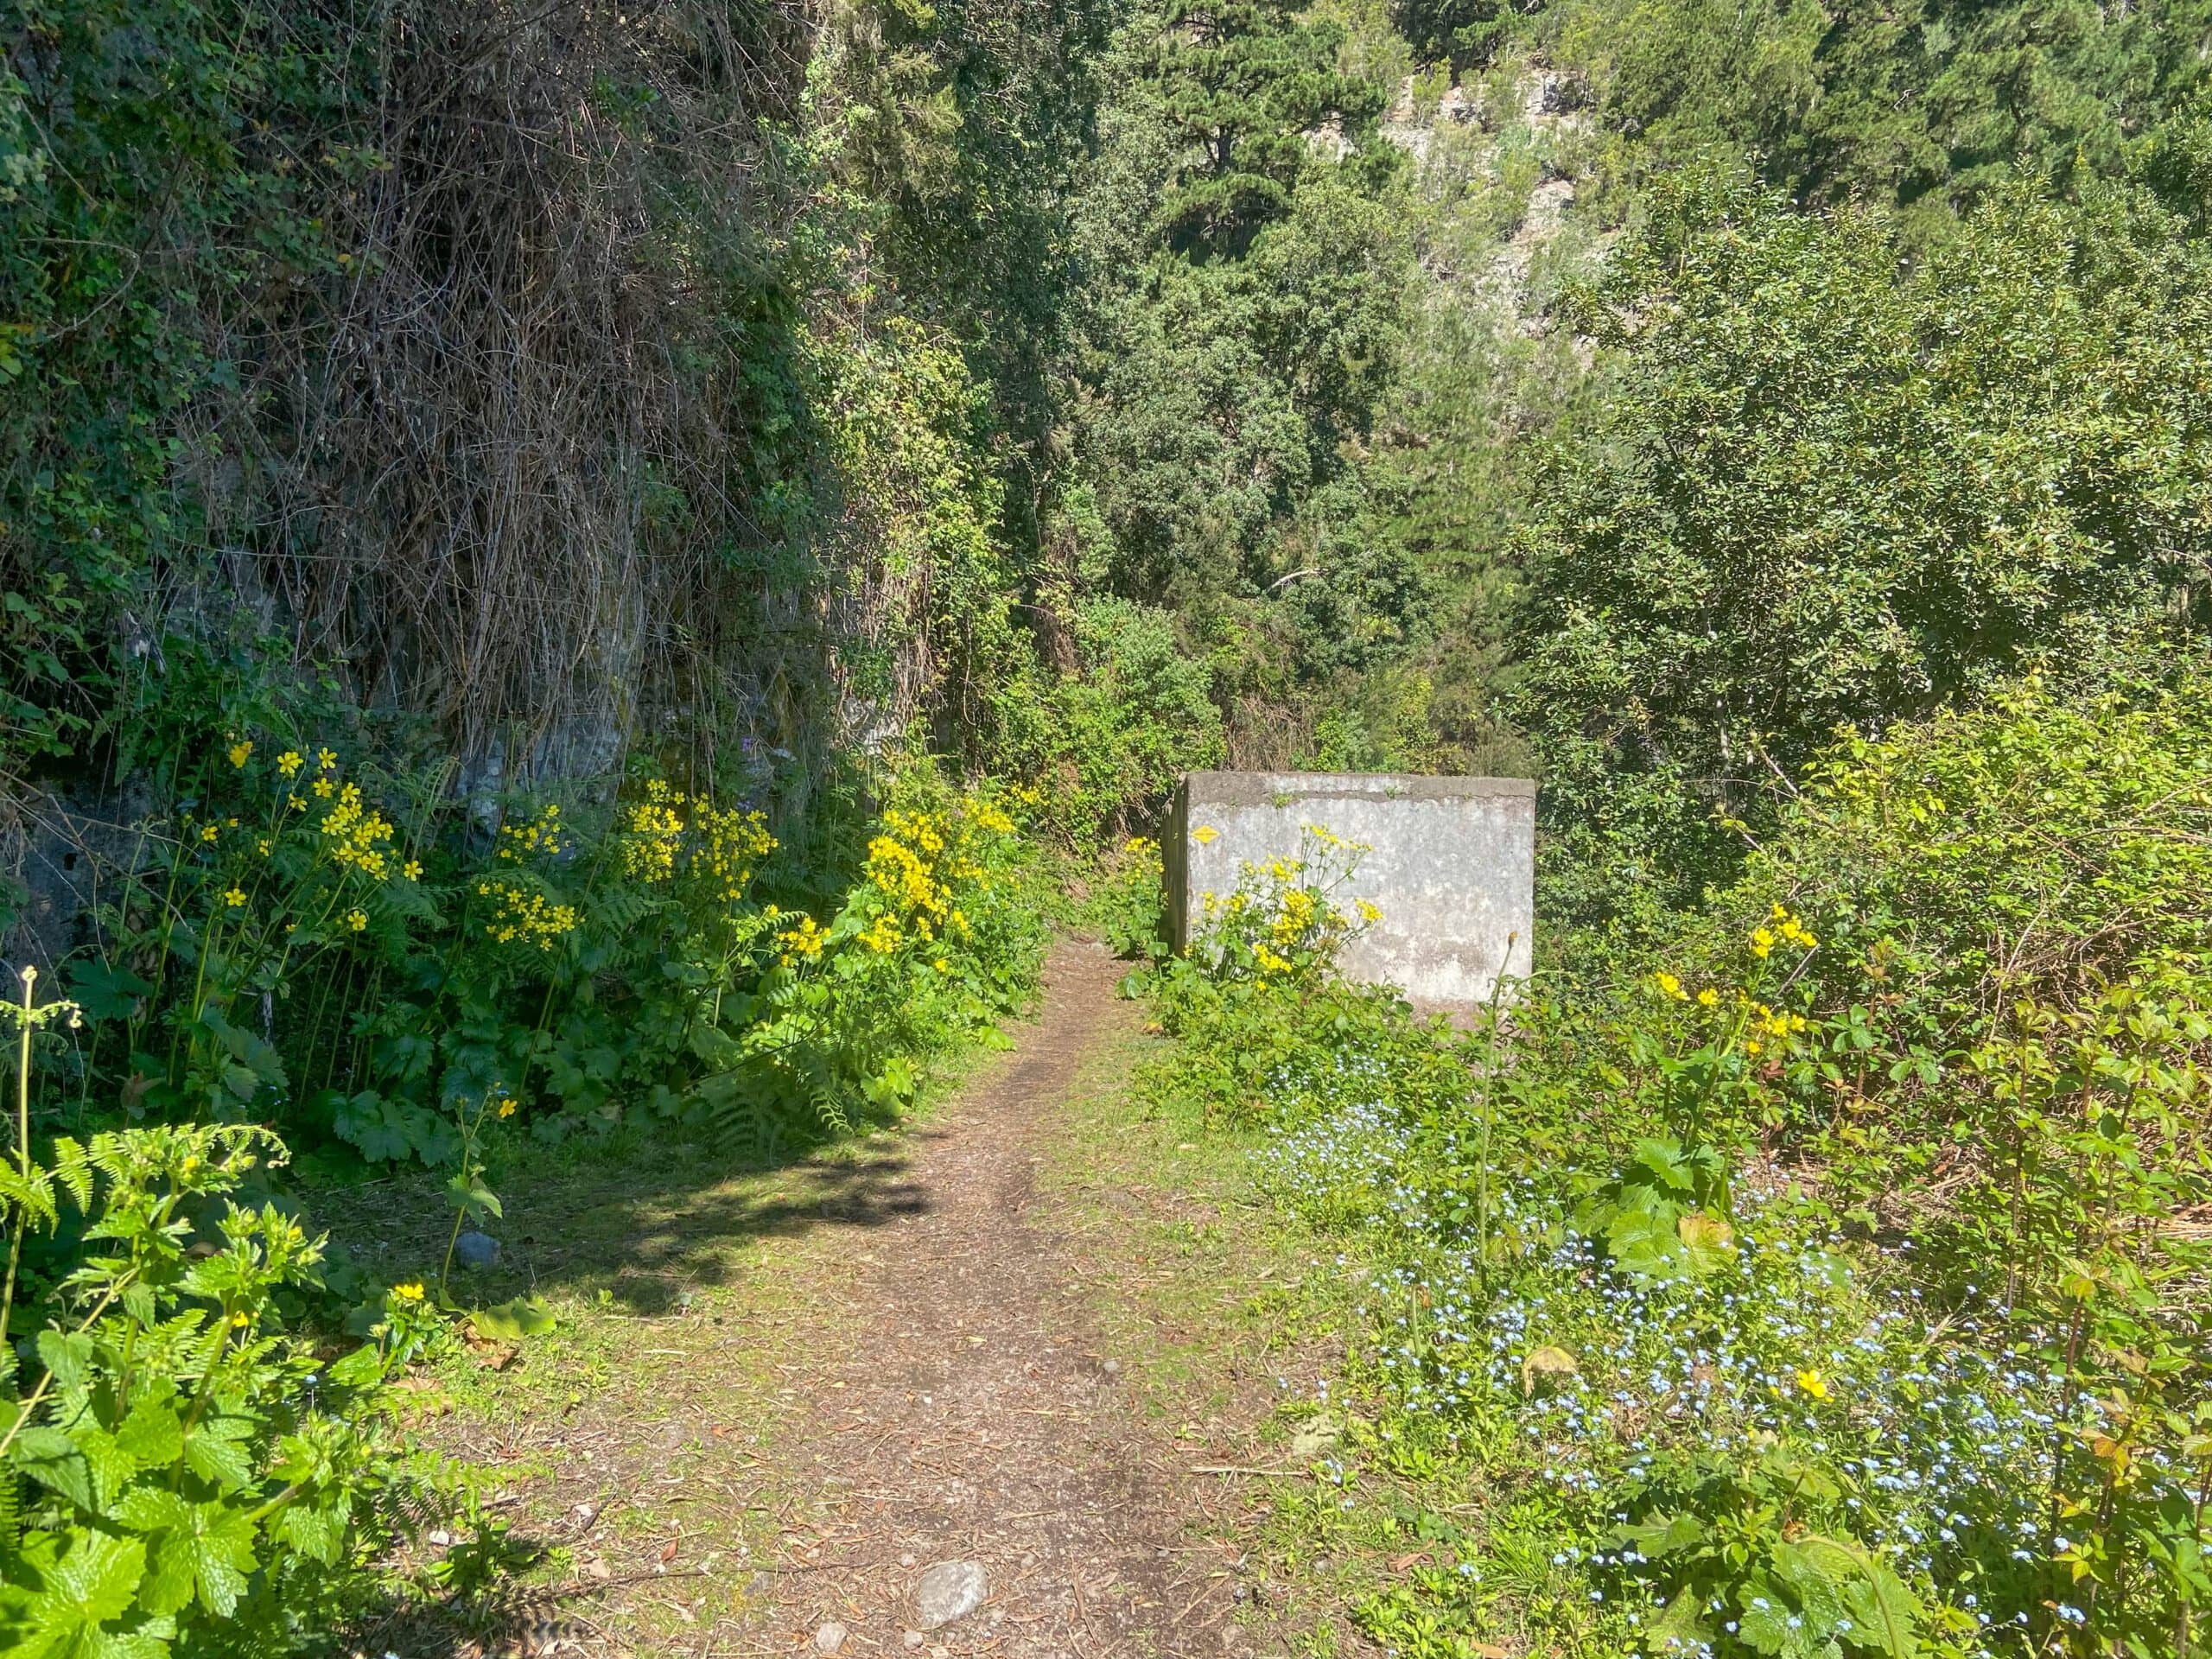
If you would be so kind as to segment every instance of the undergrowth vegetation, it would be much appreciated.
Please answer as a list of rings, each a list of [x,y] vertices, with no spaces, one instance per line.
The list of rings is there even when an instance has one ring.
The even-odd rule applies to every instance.
[[[2212,1474],[2212,1147],[2203,1071],[2212,1019],[2202,900],[2210,706],[2199,683],[2069,701],[2030,680],[1986,706],[1831,750],[1737,881],[1666,934],[1600,935],[1455,1030],[1313,968],[1287,974],[1232,947],[1169,966],[1152,981],[1165,1025],[1181,1039],[1161,1078],[1226,1120],[1274,1126],[1262,1177],[1282,1202],[1339,1230],[1370,1272],[1359,1458],[1412,1505],[1351,1502],[1313,1523],[1410,1540],[1412,1566],[1363,1603],[1359,1619],[1391,1651],[1426,1656],[1535,1649],[1730,1655],[2184,1653],[2202,1637]],[[1318,914],[1350,926],[1327,868],[1249,869],[1224,934],[1307,936]]]
[[[41,1655],[281,1652],[322,1643],[391,1597],[467,1592],[502,1560],[501,1532],[476,1510],[474,1481],[401,1434],[389,1386],[413,1363],[470,1342],[518,1343],[551,1324],[534,1297],[470,1309],[453,1294],[456,1246],[503,1214],[486,1173],[496,1137],[689,1128],[765,1155],[905,1111],[936,1058],[982,1037],[1032,986],[1044,942],[1040,880],[1013,816],[1024,798],[952,788],[921,765],[902,770],[874,810],[854,819],[849,877],[783,869],[764,812],[642,774],[609,804],[527,803],[490,823],[412,779],[348,766],[334,747],[241,732],[202,771],[179,819],[143,825],[139,863],[97,913],[95,944],[73,964],[71,999],[38,1002],[33,969],[21,982],[10,1166],[0,1180],[9,1232],[0,1363],[11,1398],[0,1425],[0,1558],[8,1567],[0,1629],[13,1650]],[[308,1235],[284,1169],[296,1146],[340,1177],[352,1166],[426,1165],[442,1177],[454,1216],[443,1257],[378,1285]],[[39,1121],[90,1126],[79,1135],[39,1135]],[[404,1549],[441,1522],[440,1548]],[[9,1346],[10,1316],[35,1333]]]

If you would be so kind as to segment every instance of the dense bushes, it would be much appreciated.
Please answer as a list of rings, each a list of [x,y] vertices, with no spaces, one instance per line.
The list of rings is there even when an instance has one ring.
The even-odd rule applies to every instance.
[[[1379,1591],[1360,1616],[1377,1638],[1405,1655],[1460,1655],[1518,1628],[1572,1652],[1847,1653],[2180,1652],[2212,1592],[2202,1567],[2212,1479],[2212,1268],[2200,1219],[2212,1196],[2204,1074],[2212,1029],[2202,889],[2208,699],[2196,683],[2069,702],[2032,682],[2005,690],[1982,714],[1946,717],[1834,751],[1736,884],[1661,935],[1617,936],[1611,957],[1592,947],[1461,1038],[1315,976],[1162,978],[1164,1019],[1185,1038],[1166,1081],[1277,1126],[1263,1174],[1287,1203],[1359,1235],[1381,1266],[1367,1377],[1383,1407],[1367,1447],[1378,1465],[1420,1483],[1459,1471],[1478,1496],[1474,1522],[1423,1530],[1432,1560]],[[1289,885],[1267,878],[1250,891],[1280,918]],[[1279,1033],[1249,1066],[1243,1057],[1261,1030]],[[1232,1026],[1218,1010],[1266,1001]]]
[[[372,1160],[449,1162],[455,1150],[454,1103],[503,1095],[544,1135],[640,1116],[758,1114],[794,1121],[900,1103],[912,1092],[914,1059],[987,1022],[1020,994],[1039,945],[1010,819],[985,797],[962,796],[910,768],[879,819],[851,822],[853,883],[794,905],[795,884],[831,874],[773,868],[779,845],[762,811],[642,775],[609,804],[520,803],[491,818],[439,797],[434,780],[351,770],[328,745],[242,732],[200,768],[179,818],[145,825],[138,866],[117,881],[71,980],[89,1020],[72,1083],[79,1115],[118,1093],[138,1116],[277,1122],[305,1148],[343,1141]],[[787,893],[783,904],[760,896],[772,870]]]
[[[2119,639],[2201,619],[2204,527],[2191,506],[2208,481],[2199,263],[2153,214],[2069,212],[2017,194],[1987,205],[1900,276],[1896,226],[1872,214],[1807,218],[1748,186],[1709,182],[1664,187],[1606,279],[1589,326],[1625,363],[1600,427],[1559,462],[1553,499],[1529,532],[1519,709],[1544,754],[1547,809],[1560,832],[1554,868],[1575,869],[1553,896],[1569,909],[1694,898],[1703,882],[1728,870],[1731,837],[1712,810],[1760,814],[1773,768],[1792,778],[1840,727],[1867,734],[1966,699],[2031,660],[2093,664]]]

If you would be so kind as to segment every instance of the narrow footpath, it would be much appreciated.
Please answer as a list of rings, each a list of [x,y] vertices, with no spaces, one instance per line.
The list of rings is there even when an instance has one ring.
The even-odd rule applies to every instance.
[[[907,1198],[879,1227],[842,1236],[858,1268],[840,1324],[855,1334],[836,1363],[817,1377],[803,1444],[812,1462],[817,1537],[779,1573],[756,1626],[764,1632],[809,1634],[816,1651],[1064,1656],[1224,1654],[1243,1644],[1234,1574],[1202,1532],[1211,1483],[1193,1477],[1194,1450],[1144,1414],[1117,1360],[1089,1324],[1070,1243],[1039,1198],[1035,1172],[1062,1105],[1095,1052],[1138,1016],[1113,990],[1121,967],[1096,948],[1064,944],[1049,961],[1038,1019],[1016,1033],[1016,1046],[918,1135]]]

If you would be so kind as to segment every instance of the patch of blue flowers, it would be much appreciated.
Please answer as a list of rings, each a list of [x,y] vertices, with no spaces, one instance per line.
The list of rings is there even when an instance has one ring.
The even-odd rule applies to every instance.
[[[2081,1620],[2053,1564],[2071,1542],[2050,1500],[2054,1458],[2082,1415],[2062,1371],[2040,1359],[2044,1338],[1970,1296],[1967,1313],[1932,1313],[1896,1261],[1846,1243],[1820,1212],[1783,1190],[1738,1198],[1731,1251],[1713,1271],[1656,1281],[1619,1271],[1598,1240],[1577,1231],[1563,1176],[1493,1171],[1489,1272],[1452,1199],[1468,1188],[1461,1137],[1418,1129],[1393,1102],[1390,1067],[1378,1058],[1322,1051],[1328,1058],[1277,1077],[1289,1126],[1259,1155],[1261,1183],[1281,1202],[1321,1223],[1359,1230],[1382,1267],[1370,1281],[1373,1363],[1391,1408],[1457,1444],[1479,1447],[1491,1484],[1541,1498],[1559,1534],[1553,1558],[1643,1650],[1728,1655],[1891,1650],[1868,1609],[1895,1580],[1897,1601],[1948,1653],[2018,1652],[2038,1607],[2064,1624]],[[1730,1576],[1692,1538],[1734,1523],[1769,1528],[1774,1548]],[[1834,1592],[1788,1573],[1801,1537],[1835,1541]],[[1430,1581],[1470,1597],[1487,1593],[1474,1568]],[[2181,1492],[2182,1470],[2149,1466],[2135,1477]]]

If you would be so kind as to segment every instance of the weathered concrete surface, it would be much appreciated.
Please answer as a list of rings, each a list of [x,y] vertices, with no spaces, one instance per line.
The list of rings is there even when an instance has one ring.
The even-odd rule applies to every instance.
[[[1346,906],[1365,899],[1380,910],[1382,918],[1350,945],[1339,966],[1352,979],[1398,985],[1417,1005],[1467,1007],[1486,1001],[1498,976],[1523,976],[1529,971],[1534,927],[1535,784],[1526,779],[1364,774],[1201,772],[1188,774],[1179,787],[1164,844],[1171,942],[1183,950],[1203,920],[1205,895],[1233,892],[1245,863],[1298,855],[1304,826],[1314,825],[1368,848],[1339,899]]]

